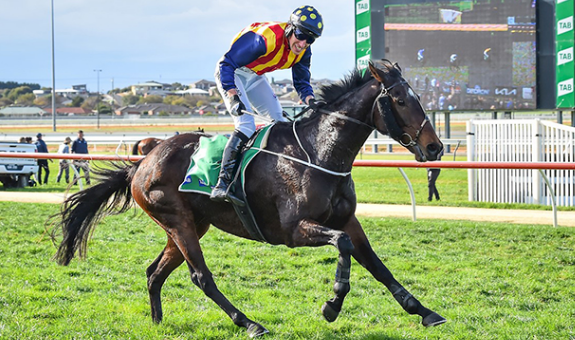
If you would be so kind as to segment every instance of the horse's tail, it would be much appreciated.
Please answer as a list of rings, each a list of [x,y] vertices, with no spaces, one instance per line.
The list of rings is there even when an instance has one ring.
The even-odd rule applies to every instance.
[[[142,140],[138,140],[133,146],[132,151],[132,155],[138,155],[138,146],[141,141]]]
[[[141,162],[137,162],[129,165],[112,163],[113,169],[95,169],[94,174],[98,183],[84,190],[78,192],[66,199],[63,204],[60,212],[51,218],[56,221],[52,233],[52,239],[54,243],[61,229],[63,238],[55,256],[56,261],[62,265],[68,265],[78,250],[79,257],[85,257],[87,249],[87,243],[97,222],[106,215],[119,214],[129,209],[131,205],[132,197],[130,186],[133,176]]]

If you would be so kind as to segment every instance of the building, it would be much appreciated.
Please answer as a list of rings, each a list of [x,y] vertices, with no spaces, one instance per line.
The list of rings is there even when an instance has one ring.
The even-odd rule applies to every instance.
[[[67,98],[73,98],[77,96],[81,96],[85,98],[89,95],[87,88],[85,84],[79,85],[74,85],[69,89],[55,89],[56,95],[58,95]],[[52,93],[51,88],[47,90],[33,90],[33,93],[37,98],[49,95],[53,94]]]
[[[60,108],[56,108],[57,115],[74,116],[78,115],[79,116],[86,116],[91,114],[91,110],[86,110],[80,107],[58,107]],[[45,111],[50,115],[52,115],[52,109],[50,108],[46,108]]]
[[[209,92],[205,90],[201,89],[193,88],[189,88],[191,89],[176,91],[174,92],[175,94],[185,96],[185,95],[194,96],[209,96]]]
[[[129,116],[134,115],[151,115],[149,116],[158,115],[164,113],[168,115],[191,115],[193,112],[193,110],[184,106],[164,104],[162,103],[150,103],[148,104],[142,104],[126,106],[122,107],[115,111],[117,115]]]
[[[166,84],[153,81],[148,82],[142,83],[131,86],[131,91],[133,95],[141,96],[154,95],[159,95],[163,97],[171,93],[172,89],[172,84]]]
[[[191,89],[201,89],[199,90],[209,91],[210,89],[211,88],[216,87],[216,83],[214,81],[210,81],[203,79],[201,80],[200,80],[190,84],[189,87]]]
[[[29,107],[9,106],[4,108],[0,109],[0,116],[5,117],[36,117],[45,115],[47,112],[41,108],[31,106]],[[51,116],[51,111],[50,114]]]

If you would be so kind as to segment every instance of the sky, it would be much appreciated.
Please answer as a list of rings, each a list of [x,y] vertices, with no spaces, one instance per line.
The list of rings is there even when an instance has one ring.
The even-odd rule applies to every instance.
[[[241,30],[253,22],[270,21],[286,21],[294,10],[301,5],[312,5],[322,14],[324,25],[323,36],[312,45],[312,78],[340,80],[354,68],[354,0],[316,0],[312,2],[275,1],[199,0],[54,0],[54,33],[56,89],[67,89],[73,85],[86,84],[90,92],[103,92],[151,80],[166,83],[178,82],[186,85],[202,79],[213,80],[216,63],[229,48],[232,38]],[[0,0],[0,81],[14,81],[24,83],[37,83],[44,87],[52,87],[52,51],[51,0]],[[291,71],[284,70],[267,73],[268,79],[291,79]]]

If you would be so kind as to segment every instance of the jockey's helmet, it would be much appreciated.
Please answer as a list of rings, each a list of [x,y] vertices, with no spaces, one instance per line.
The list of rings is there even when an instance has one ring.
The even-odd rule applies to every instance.
[[[298,8],[292,13],[288,22],[293,28],[297,29],[315,39],[320,37],[322,33],[323,27],[323,22],[321,14],[312,6],[306,5]],[[290,34],[293,30],[289,32]]]

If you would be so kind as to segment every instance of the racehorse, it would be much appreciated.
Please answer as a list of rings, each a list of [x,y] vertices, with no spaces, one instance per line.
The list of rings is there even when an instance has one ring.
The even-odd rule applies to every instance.
[[[147,138],[137,141],[133,146],[132,151],[132,155],[146,155],[150,153],[153,148],[154,148],[164,140],[159,138],[149,137],[151,138]],[[198,128],[196,132],[204,132],[204,128]]]
[[[152,149],[156,147],[159,144],[165,140],[157,138],[151,137],[150,138],[146,138],[138,141],[133,145],[132,151],[132,155],[146,155],[150,153]]]
[[[267,142],[266,152],[259,152],[245,172],[245,188],[246,196],[266,242],[275,245],[283,244],[292,247],[333,245],[339,252],[334,289],[335,296],[322,306],[322,314],[330,323],[338,317],[349,288],[351,256],[389,290],[406,312],[421,316],[424,327],[444,323],[446,319],[424,306],[398,282],[374,252],[355,214],[356,198],[351,172],[353,161],[373,129],[391,136],[413,153],[417,161],[436,160],[443,148],[416,95],[402,75],[399,66],[383,59],[379,64],[369,63],[369,72],[354,71],[339,83],[322,88],[324,104],[294,122],[278,122],[273,126]],[[145,159],[129,164],[116,164],[114,169],[99,169],[100,182],[71,196],[66,200],[58,217],[60,221],[51,234],[54,239],[60,231],[64,234],[55,258],[61,265],[68,265],[77,251],[81,257],[86,255],[87,241],[99,219],[107,214],[126,212],[132,199],[168,234],[167,246],[146,270],[152,320],[159,323],[163,318],[160,293],[163,284],[172,271],[186,261],[193,282],[226,313],[236,325],[246,328],[251,338],[268,333],[267,329],[241,312],[219,291],[205,262],[199,240],[208,230],[210,225],[237,236],[253,240],[228,202],[212,202],[207,195],[179,192],[178,187],[184,177],[191,155],[197,147],[201,133],[188,133],[171,137],[156,147]]]

